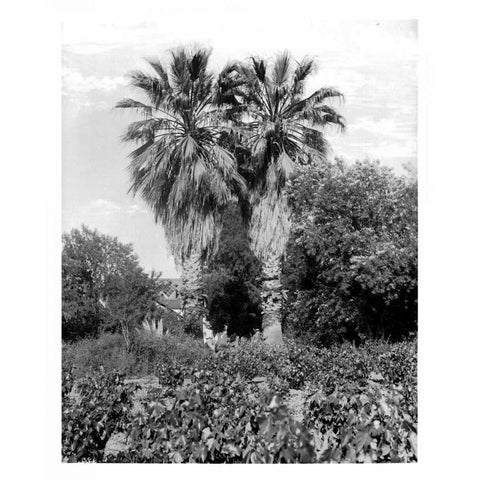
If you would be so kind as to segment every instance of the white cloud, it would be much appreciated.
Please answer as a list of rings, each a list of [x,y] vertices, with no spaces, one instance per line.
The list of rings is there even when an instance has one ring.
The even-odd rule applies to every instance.
[[[136,204],[135,204],[128,206],[125,210],[125,212],[129,215],[145,214],[149,214],[150,213],[149,210]]]
[[[150,213],[149,210],[142,206],[135,203],[127,206],[123,206],[111,200],[100,198],[89,202],[85,207],[83,212],[87,215],[98,216],[109,216],[115,214],[125,214],[131,216]]]
[[[63,73],[63,89],[66,94],[87,94],[96,90],[106,92],[114,90],[120,86],[125,86],[128,82],[126,78],[122,76],[110,77],[109,76],[99,77],[92,75],[84,76],[78,71],[64,66]]]
[[[120,48],[122,44],[118,43],[105,44],[101,43],[81,43],[79,44],[71,44],[63,46],[64,50],[70,53],[81,55],[95,55],[103,53],[108,52],[116,48]]]
[[[403,142],[388,142],[384,141],[380,142],[377,146],[373,146],[369,148],[366,152],[371,157],[380,159],[397,158],[415,158],[417,154],[417,144],[415,140],[408,140]]]
[[[86,207],[86,213],[93,215],[110,215],[117,212],[121,211],[123,209],[117,203],[110,200],[102,199],[97,199],[90,202]]]
[[[376,120],[370,117],[365,117],[357,118],[354,124],[350,125],[349,128],[352,132],[357,132],[357,131],[370,133],[378,137],[402,138],[411,138],[412,134],[412,130],[414,130],[416,125],[415,122],[404,121],[400,121],[395,117],[383,118]]]

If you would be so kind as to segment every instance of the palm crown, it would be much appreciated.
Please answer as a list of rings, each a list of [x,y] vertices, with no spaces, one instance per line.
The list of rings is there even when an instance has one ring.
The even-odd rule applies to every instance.
[[[223,115],[218,86],[208,68],[210,52],[204,49],[190,51],[184,48],[172,52],[167,66],[156,60],[147,60],[156,74],[151,75],[138,71],[130,73],[130,84],[144,94],[144,102],[128,98],[121,101],[115,107],[135,110],[142,114],[143,118],[130,124],[123,138],[126,142],[134,142],[139,145],[130,155],[131,192],[140,193],[155,214],[155,219],[163,224],[170,245],[176,257],[182,259],[188,257],[193,251],[203,254],[214,251],[218,241],[222,212],[232,200],[243,194],[246,187],[243,179],[238,172],[235,157],[218,143],[224,129]]]
[[[288,236],[289,222],[288,207],[282,194],[286,181],[294,170],[295,164],[304,164],[319,156],[324,158],[328,151],[328,144],[322,132],[325,126],[334,125],[343,130],[345,126],[344,118],[331,106],[326,103],[329,99],[343,99],[343,95],[333,87],[321,88],[305,97],[305,84],[308,78],[315,70],[315,61],[306,57],[296,65],[288,53],[281,53],[272,63],[252,57],[248,63],[228,66],[222,73],[219,82],[231,106],[231,112],[236,117],[240,135],[251,151],[251,187],[253,211],[251,229],[254,249],[261,257],[273,248],[280,251]]]

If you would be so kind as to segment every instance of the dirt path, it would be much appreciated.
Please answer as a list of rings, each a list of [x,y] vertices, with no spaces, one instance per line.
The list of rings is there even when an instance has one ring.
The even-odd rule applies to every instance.
[[[142,388],[135,393],[132,411],[134,413],[141,411],[142,407],[141,403],[143,398],[146,396],[148,388],[159,386],[159,379],[155,376],[151,375],[140,378],[133,378],[125,380],[125,383],[133,383],[137,384]],[[106,445],[104,453],[104,457],[105,457],[111,454],[116,455],[121,451],[126,450],[128,446],[126,440],[126,435],[123,433],[116,433],[111,436]]]
[[[302,390],[291,389],[286,399],[286,405],[292,417],[293,418],[301,423],[303,421],[304,413],[303,413],[306,401],[306,392]]]
[[[291,389],[286,399],[286,405],[289,411],[292,418],[302,423],[304,419],[304,413],[307,400],[309,395],[306,391],[302,390]],[[314,447],[317,453],[317,455],[321,455],[325,449],[326,442],[322,441],[322,437],[320,433],[314,430],[310,429],[313,440]]]

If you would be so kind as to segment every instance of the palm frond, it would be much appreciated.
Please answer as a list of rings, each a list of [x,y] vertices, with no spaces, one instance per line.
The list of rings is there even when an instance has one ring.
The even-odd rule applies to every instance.
[[[164,97],[164,92],[165,92],[162,81],[160,81],[158,77],[154,77],[143,72],[139,71],[134,71],[130,73],[130,85],[137,88],[142,90],[145,94],[154,107],[158,107],[161,103]]]
[[[170,246],[177,258],[182,258],[193,250],[204,254],[211,253],[218,243],[218,233],[221,228],[221,214],[228,204],[241,197],[246,198],[246,182],[239,173],[235,157],[218,144],[226,133],[225,120],[228,107],[215,96],[230,94],[241,85],[240,78],[234,66],[224,75],[225,84],[214,82],[212,73],[208,69],[210,50],[181,48],[172,51],[167,65],[153,59],[147,60],[157,76],[134,71],[131,75],[131,84],[146,95],[150,104],[128,99],[118,103],[118,108],[131,108],[143,113],[146,119],[129,124],[123,140],[142,144],[130,154],[131,160],[129,167],[132,193],[141,195],[154,214],[155,220],[164,226]]]
[[[204,49],[198,49],[192,56],[188,64],[188,68],[190,73],[190,77],[192,81],[198,80],[201,76],[206,74],[207,65],[210,57],[211,51]]]
[[[247,64],[239,64],[224,74],[236,79],[236,93],[242,106],[248,106],[247,110],[242,112],[237,107],[237,115],[241,118],[237,127],[251,153],[251,159],[248,165],[248,174],[250,191],[251,217],[250,226],[254,248],[257,254],[265,255],[271,247],[281,253],[289,234],[289,208],[283,192],[288,179],[292,174],[297,164],[306,164],[317,158],[325,158],[329,150],[328,143],[320,130],[327,125],[335,125],[344,130],[345,122],[342,116],[324,102],[334,98],[343,100],[342,93],[331,87],[325,87],[317,90],[307,98],[302,98],[306,80],[314,72],[316,65],[313,59],[306,57],[294,67],[288,52],[277,56],[272,66],[267,61],[253,56]]]
[[[289,107],[285,109],[284,114],[288,116],[289,115],[294,115],[299,112],[305,109],[321,105],[326,99],[335,98],[340,99],[338,100],[343,101],[344,97],[342,93],[336,89],[332,87],[324,87],[319,89],[312,94],[308,97],[302,100],[292,103]]]
[[[249,227],[252,249],[257,256],[261,259],[265,259],[272,252],[284,253],[291,227],[291,210],[288,204],[288,200],[284,194],[278,195],[269,194],[263,197],[254,205],[250,222]]]
[[[278,171],[281,183],[285,184],[284,183],[292,174],[294,170],[295,165],[293,161],[288,154],[283,150],[277,160],[277,171]]]
[[[133,109],[141,113],[146,116],[152,116],[153,112],[153,108],[151,105],[147,105],[143,103],[130,98],[126,98],[118,102],[115,106],[115,108],[120,109]]]
[[[273,67],[272,76],[272,82],[276,87],[280,87],[289,81],[290,75],[291,58],[288,52],[284,52],[279,54],[275,60]]]
[[[335,126],[339,128],[342,133],[346,128],[346,122],[344,117],[337,113],[335,109],[327,105],[320,105],[318,106],[314,106],[308,107],[303,110],[294,116],[297,118],[307,120],[314,125],[322,126],[329,125]]]
[[[169,78],[168,73],[166,69],[159,60],[152,58],[147,58],[146,60],[148,64],[152,67],[158,76],[161,82],[164,89],[170,92],[171,88],[170,89]]]

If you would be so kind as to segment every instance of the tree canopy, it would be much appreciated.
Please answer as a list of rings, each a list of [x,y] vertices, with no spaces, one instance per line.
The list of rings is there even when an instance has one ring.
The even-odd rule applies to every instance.
[[[130,84],[144,97],[142,101],[129,98],[120,101],[115,107],[137,111],[143,118],[130,124],[122,140],[140,145],[130,155],[131,191],[139,193],[151,208],[157,220],[164,226],[170,247],[179,260],[190,257],[193,251],[202,255],[213,253],[216,248],[221,227],[221,214],[231,201],[245,194],[245,181],[238,171],[235,156],[219,143],[225,127],[220,90],[213,74],[208,67],[210,51],[202,48],[194,49],[180,48],[170,52],[169,61],[163,63],[155,58],[147,60],[153,74],[137,71],[130,73]]]
[[[253,251],[262,258],[273,250],[282,253],[289,234],[289,208],[283,193],[286,182],[293,172],[295,166],[309,163],[313,157],[325,157],[329,148],[322,129],[329,125],[345,129],[345,120],[328,102],[333,99],[342,100],[344,96],[334,87],[321,87],[309,95],[305,94],[306,82],[316,68],[315,60],[306,57],[299,62],[295,61],[287,51],[278,55],[271,61],[255,57],[244,63],[237,63],[227,67],[220,76],[220,85],[229,92],[232,106],[231,110],[241,141],[249,152],[249,164],[251,172],[249,185],[252,210],[250,229]]]
[[[324,162],[317,166],[307,166],[294,178],[289,189],[289,198],[294,212],[293,221],[294,225],[290,239],[284,269],[284,286],[290,290],[290,307],[287,312],[287,323],[299,334],[309,336],[311,340],[321,343],[345,339],[359,339],[363,336],[399,338],[417,329],[417,181],[396,175],[389,169],[371,161],[357,162],[351,166],[338,159],[336,163]]]
[[[67,341],[94,335],[103,330],[120,330],[126,327],[131,328],[140,324],[145,316],[151,311],[155,309],[158,275],[154,274],[150,275],[146,274],[141,267],[131,244],[123,244],[117,238],[102,234],[85,226],[62,235],[62,338]]]

